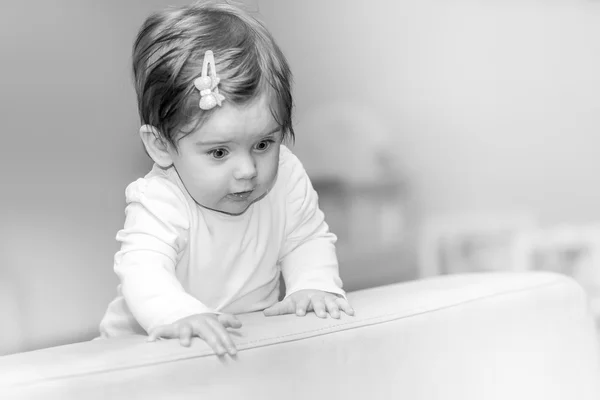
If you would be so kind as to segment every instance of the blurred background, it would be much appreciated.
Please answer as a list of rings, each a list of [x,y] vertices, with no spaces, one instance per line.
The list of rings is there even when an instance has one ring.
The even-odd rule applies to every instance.
[[[444,273],[506,269],[550,269],[576,276],[593,294],[597,292],[600,207],[600,156],[600,2],[589,0],[410,0],[390,1],[326,0],[256,0],[247,2],[267,24],[287,56],[295,73],[296,145],[291,149],[300,157],[313,180],[331,226],[339,238],[340,271],[348,291]],[[139,124],[130,76],[130,49],[138,27],[150,12],[188,0],[31,0],[27,2],[0,1],[0,107],[3,126],[0,243],[0,355],[92,339],[108,303],[116,294],[117,279],[112,270],[116,234],[124,221],[124,190],[127,184],[146,173],[151,166],[137,135]]]

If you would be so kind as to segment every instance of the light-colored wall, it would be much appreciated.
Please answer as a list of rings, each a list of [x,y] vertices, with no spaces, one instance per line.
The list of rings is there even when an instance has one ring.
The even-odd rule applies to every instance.
[[[3,2],[0,6],[0,108],[2,128],[2,181],[0,201],[0,313],[3,319],[0,352],[26,350],[93,337],[108,302],[116,293],[117,280],[112,270],[112,259],[116,249],[115,234],[124,221],[124,186],[148,170],[149,164],[137,137],[138,119],[130,78],[129,56],[134,34],[149,11],[164,6],[165,1],[103,1],[35,0],[24,2]]]
[[[368,152],[358,144],[384,143],[389,133],[393,149],[410,179],[422,214],[484,208],[532,208],[548,221],[599,219],[600,189],[596,181],[600,94],[600,5],[590,1],[402,1],[310,0],[298,1],[260,0],[261,12],[291,61],[296,77],[298,152],[311,172],[318,176],[324,167],[307,150],[311,142],[327,144],[328,136],[319,137],[320,111],[341,108],[336,104],[345,103],[366,121],[378,119],[372,133],[354,129],[348,142],[326,147],[341,162],[354,161],[340,169],[351,171]],[[108,301],[114,296],[117,282],[112,270],[112,258],[117,248],[114,238],[123,221],[124,187],[150,167],[137,138],[138,122],[130,80],[129,61],[131,42],[139,25],[150,10],[185,1],[147,1],[36,0],[25,2],[4,2],[0,7],[0,111],[3,128],[0,242],[0,312],[3,322],[0,352],[26,350],[92,338]]]
[[[353,102],[379,117],[374,132],[380,132],[382,123],[390,134],[389,140],[411,182],[421,216],[469,211],[522,210],[534,212],[542,224],[569,222],[578,223],[600,219],[600,156],[600,2],[580,0],[540,0],[476,1],[470,0],[366,1],[362,0],[294,1],[262,0],[261,5],[266,21],[289,57],[296,76],[298,153],[311,168],[309,145],[327,134],[328,128],[314,130],[324,118],[314,115],[333,104]],[[379,136],[363,131],[358,139],[349,131],[346,144],[342,141],[326,150],[337,160],[346,158],[349,169],[369,154],[362,149]],[[317,170],[323,163],[314,163]]]

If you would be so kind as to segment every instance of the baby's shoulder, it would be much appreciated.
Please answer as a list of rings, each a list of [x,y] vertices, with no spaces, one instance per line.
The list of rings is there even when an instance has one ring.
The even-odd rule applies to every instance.
[[[155,165],[151,171],[142,178],[139,178],[128,185],[126,189],[126,198],[127,202],[136,201],[154,201],[172,203],[186,203],[185,195],[168,169],[164,170]]]
[[[278,181],[288,187],[291,181],[295,181],[298,177],[306,174],[305,168],[302,163],[299,159],[287,146],[281,145],[280,152],[279,164],[278,177]]]
[[[276,182],[272,190],[272,198],[279,204],[283,204],[286,213],[290,206],[294,207],[299,204],[304,204],[306,199],[310,196],[311,185],[310,180],[302,163],[296,155],[288,148],[282,145],[280,151],[279,168]]]
[[[129,224],[134,224],[146,232],[156,235],[164,233],[166,228],[171,233],[175,232],[179,235],[186,235],[190,225],[190,210],[185,198],[176,184],[169,179],[168,174],[161,173],[153,170],[143,178],[139,178],[128,185],[125,192],[126,198],[126,207],[125,211]]]
[[[280,147],[279,166],[280,171],[283,169],[288,170],[292,169],[299,164],[301,165],[300,161],[296,155],[286,146],[282,144]]]

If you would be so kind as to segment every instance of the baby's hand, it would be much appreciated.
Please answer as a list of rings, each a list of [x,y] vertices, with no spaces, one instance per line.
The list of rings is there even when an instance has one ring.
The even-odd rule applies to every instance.
[[[227,352],[232,356],[236,354],[237,350],[226,328],[230,327],[235,329],[240,328],[242,324],[235,316],[227,314],[197,314],[179,320],[174,323],[160,326],[151,331],[147,341],[154,341],[159,338],[179,338],[182,346],[190,346],[192,337],[196,336],[206,341],[209,346],[220,356],[224,355]]]
[[[354,311],[349,304],[346,299],[334,294],[317,290],[300,290],[292,294],[282,301],[264,310],[264,316],[271,316],[295,313],[297,316],[304,316],[307,311],[314,311],[317,316],[323,318],[327,318],[327,311],[333,318],[340,319],[340,310],[344,311],[347,315],[354,316]]]

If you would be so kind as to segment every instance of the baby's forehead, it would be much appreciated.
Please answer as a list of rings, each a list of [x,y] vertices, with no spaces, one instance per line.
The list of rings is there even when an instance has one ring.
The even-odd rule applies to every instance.
[[[229,104],[225,104],[217,110],[199,127],[195,135],[199,139],[203,141],[214,140],[242,140],[246,139],[259,138],[269,134],[275,133],[281,129],[280,125],[273,114],[272,108],[267,100],[261,100],[246,105],[240,106]]]

